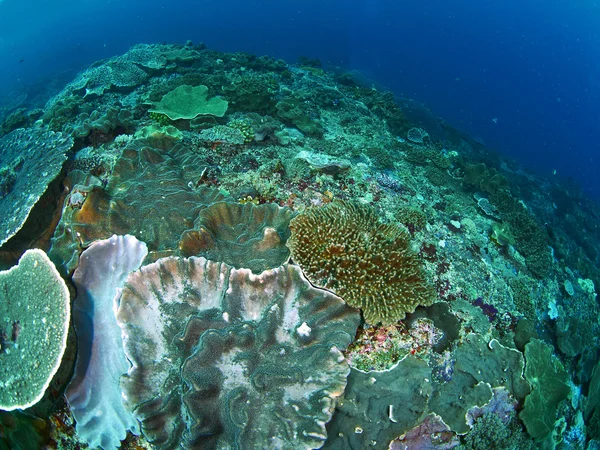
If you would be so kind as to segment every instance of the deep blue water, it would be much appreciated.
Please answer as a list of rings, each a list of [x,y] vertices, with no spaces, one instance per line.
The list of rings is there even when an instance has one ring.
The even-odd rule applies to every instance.
[[[299,55],[320,58],[324,63],[363,71],[366,75],[401,96],[423,102],[437,115],[496,149],[541,172],[575,177],[588,193],[600,200],[600,5],[590,1],[569,2],[552,0],[501,0],[426,1],[374,0],[360,2],[351,0],[255,1],[63,0],[0,0],[0,94],[47,78],[70,79],[75,71],[96,60],[124,52],[138,42],[203,42],[215,50],[268,54],[294,62]]]

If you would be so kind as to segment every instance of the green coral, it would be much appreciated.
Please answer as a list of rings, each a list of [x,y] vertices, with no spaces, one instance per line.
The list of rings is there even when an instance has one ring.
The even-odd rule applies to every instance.
[[[223,117],[228,107],[228,102],[220,97],[207,98],[208,92],[208,87],[203,85],[194,87],[187,85],[181,85],[163,96],[160,102],[154,105],[153,109],[149,110],[150,113],[158,113],[166,115],[169,119],[173,120],[186,119],[190,120],[202,115],[206,115],[219,117]]]
[[[419,257],[411,250],[410,235],[395,225],[381,223],[373,210],[369,207],[349,202],[336,202],[321,208],[314,208],[292,220],[290,224],[292,234],[288,242],[294,261],[299,264],[307,276],[314,284],[333,290],[350,305],[362,309],[366,321],[373,324],[380,322],[388,324],[403,318],[407,312],[413,312],[418,305],[430,305],[435,298],[433,289],[428,283]]]
[[[159,126],[168,126],[172,124],[172,120],[165,114],[157,112],[150,112],[149,115],[152,120],[158,123]]]
[[[596,440],[600,440],[600,362],[598,362],[594,368],[588,391],[588,399],[584,414],[585,421],[588,428],[588,433],[590,437]]]
[[[488,169],[485,163],[480,163],[478,164],[467,164],[464,170],[465,174],[463,181],[467,184],[491,194],[508,189],[508,181],[506,177],[493,168]]]
[[[424,229],[427,223],[427,217],[425,213],[419,209],[411,206],[402,206],[395,212],[395,217],[398,221],[404,225],[417,231]]]
[[[180,140],[183,136],[180,130],[173,126],[169,125],[157,126],[153,124],[142,128],[135,133],[135,138],[146,139],[157,139]]]
[[[459,449],[464,450],[478,450],[485,449],[508,450],[518,449],[521,450],[533,450],[536,448],[531,440],[521,431],[521,427],[516,419],[516,415],[512,412],[506,424],[496,413],[488,412],[478,419],[472,429],[464,438],[464,445]]]
[[[26,251],[17,265],[7,271],[0,272],[0,409],[6,410],[25,409],[37,403],[42,397],[58,369],[66,347],[70,315],[70,298],[67,286],[52,263],[43,251],[36,249]]]
[[[272,74],[262,75],[253,73],[243,75],[233,79],[231,83],[227,84],[222,87],[225,97],[230,101],[230,105],[233,111],[244,112],[253,112],[261,114],[276,114],[274,95],[280,89],[276,77]]]
[[[538,339],[532,339],[525,347],[525,356],[526,362],[525,375],[527,380],[532,386],[532,392],[526,397],[523,409],[519,415],[531,437],[540,442],[550,437],[554,429],[559,403],[567,398],[570,391],[567,382],[567,373],[560,362],[553,354],[553,347]]]
[[[255,132],[251,123],[249,120],[239,119],[230,121],[227,125],[228,127],[240,130],[244,138],[244,143],[249,143],[254,141],[255,136]]]
[[[327,427],[328,433],[328,440],[323,448],[330,450],[378,448],[386,448],[389,442],[419,424],[427,414],[428,408],[427,402],[432,390],[432,384],[425,380],[431,380],[431,370],[425,362],[409,355],[389,370],[380,372],[365,372],[355,369],[351,369],[344,397],[336,406],[336,412]]]
[[[372,161],[377,169],[381,170],[390,169],[394,169],[394,158],[390,152],[381,146],[375,147],[370,147],[365,150],[365,152]]]
[[[318,122],[312,119],[303,111],[301,101],[294,99],[289,99],[278,102],[276,106],[278,117],[292,124],[308,136],[317,137],[322,137],[324,130],[322,125]]]
[[[525,257],[527,266],[534,275],[539,278],[543,278],[548,275],[552,266],[552,256],[548,247],[547,236],[546,232],[536,221],[532,215],[523,204],[506,191],[497,191],[490,195],[489,199],[493,205],[497,207],[502,219],[508,226],[514,237],[517,250]]]

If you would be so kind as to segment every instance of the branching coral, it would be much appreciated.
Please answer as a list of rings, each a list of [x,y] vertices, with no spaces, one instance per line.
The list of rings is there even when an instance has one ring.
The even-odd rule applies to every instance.
[[[315,284],[332,290],[339,295],[350,305],[362,309],[366,321],[373,324],[379,322],[389,324],[405,317],[405,313],[414,311],[418,305],[430,305],[434,298],[433,290],[428,283],[418,256],[411,250],[409,234],[394,225],[381,223],[372,208],[348,202],[337,202],[318,209],[313,209],[293,219],[290,224],[292,234],[288,242],[294,262],[299,264],[309,279]]]

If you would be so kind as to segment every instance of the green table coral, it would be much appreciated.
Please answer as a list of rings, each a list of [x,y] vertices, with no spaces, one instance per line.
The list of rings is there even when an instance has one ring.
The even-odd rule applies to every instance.
[[[60,365],[66,346],[70,315],[70,298],[67,286],[52,263],[43,251],[35,249],[28,251],[23,255],[18,264],[7,271],[0,272],[0,409],[8,411],[27,408],[35,404],[40,400]]]
[[[60,133],[52,132],[41,126],[37,126],[27,129],[18,129],[0,138],[0,161],[2,165],[0,169],[0,211],[4,211],[0,216],[0,246],[6,242],[20,230],[29,216],[34,206],[46,191],[49,184],[58,176],[67,157],[67,153],[73,144],[73,139]]]
[[[532,392],[526,397],[523,409],[519,416],[524,423],[529,434],[539,442],[551,436],[554,428],[559,403],[568,397],[570,390],[567,381],[567,374],[561,363],[553,354],[553,347],[538,339],[532,339],[525,347],[525,357],[526,361],[525,374],[526,378],[532,386]]]
[[[187,85],[182,85],[171,91],[165,94],[159,103],[155,104],[153,108],[148,111],[151,113],[158,113],[166,115],[172,120],[185,119],[190,120],[201,115],[210,115],[218,117],[223,117],[228,107],[228,102],[220,97],[207,98],[208,90],[207,86],[201,85],[194,87]]]

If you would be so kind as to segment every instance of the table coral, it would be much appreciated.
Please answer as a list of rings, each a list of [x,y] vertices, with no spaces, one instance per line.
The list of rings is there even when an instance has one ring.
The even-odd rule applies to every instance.
[[[161,101],[154,105],[150,112],[165,114],[172,120],[185,119],[193,119],[200,115],[207,115],[219,117],[223,117],[227,109],[228,105],[227,101],[219,97],[207,98],[208,89],[207,86],[202,85],[194,87],[187,85],[181,85],[172,91],[164,95]]]
[[[366,322],[373,324],[380,322],[389,324],[405,317],[406,312],[413,312],[418,305],[430,305],[434,299],[434,293],[427,280],[419,258],[411,249],[409,234],[392,224],[381,224],[372,208],[349,202],[337,202],[321,208],[315,208],[293,219],[290,225],[292,233],[288,243],[294,260],[314,284],[330,289],[340,296],[350,305],[362,309]]]
[[[158,448],[237,448],[286,449],[319,448],[326,438],[325,424],[331,418],[337,397],[343,393],[349,368],[340,350],[345,350],[352,340],[360,317],[338,297],[326,291],[312,287],[296,266],[287,265],[255,275],[246,269],[233,269],[224,264],[193,257],[188,259],[169,257],[144,267],[130,276],[121,296],[116,318],[123,331],[125,351],[133,366],[121,382],[126,402],[141,422],[143,434]]]
[[[26,251],[18,264],[9,270],[0,272],[0,409],[11,411],[17,409],[25,409],[37,403],[42,397],[59,367],[66,348],[71,307],[68,288],[52,263],[43,251],[36,249]]]
[[[51,182],[58,176],[67,157],[66,154],[70,149],[73,143],[71,138],[38,126],[27,129],[18,129],[0,138],[0,159],[3,165],[0,169],[0,210],[6,212],[0,215],[0,245],[3,244],[21,229],[34,206],[44,193]]]

